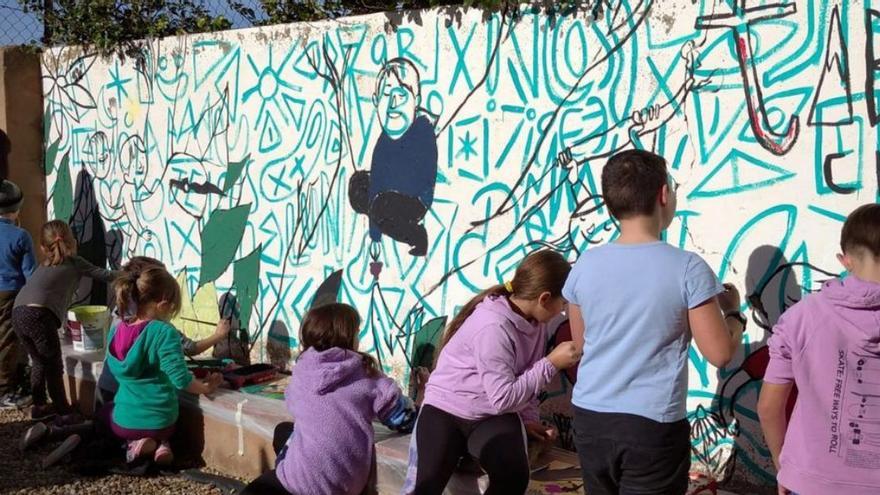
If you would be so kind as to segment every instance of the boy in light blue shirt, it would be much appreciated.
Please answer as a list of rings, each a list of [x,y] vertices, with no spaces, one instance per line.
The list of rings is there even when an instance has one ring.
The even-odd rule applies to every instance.
[[[619,224],[621,234],[615,242],[585,251],[572,270],[562,293],[568,301],[573,341],[585,347],[573,395],[575,440],[587,493],[591,495],[629,493],[674,495],[686,493],[690,463],[689,425],[686,418],[688,348],[692,337],[707,360],[718,368],[727,364],[741,342],[745,319],[739,311],[741,297],[733,286],[722,286],[708,265],[698,255],[663,243],[661,233],[670,225],[676,209],[676,192],[669,179],[665,159],[650,152],[632,149],[611,157],[602,172],[602,189],[606,206]]]

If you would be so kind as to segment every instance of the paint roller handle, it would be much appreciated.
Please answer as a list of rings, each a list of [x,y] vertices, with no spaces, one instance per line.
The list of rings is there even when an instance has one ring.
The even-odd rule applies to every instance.
[[[186,317],[181,316],[180,319],[184,321],[192,322],[200,324],[209,325],[216,325],[219,323],[217,322],[212,322]]]

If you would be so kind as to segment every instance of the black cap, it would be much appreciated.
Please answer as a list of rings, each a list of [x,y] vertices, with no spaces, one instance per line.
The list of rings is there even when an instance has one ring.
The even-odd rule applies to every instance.
[[[0,214],[4,214],[17,212],[20,210],[23,200],[23,195],[19,186],[12,182],[7,180],[2,180],[0,183]]]

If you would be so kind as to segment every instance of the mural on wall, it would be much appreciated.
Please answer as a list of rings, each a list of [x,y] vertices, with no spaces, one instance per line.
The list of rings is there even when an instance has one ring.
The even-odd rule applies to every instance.
[[[477,11],[427,11],[400,26],[383,15],[152,41],[134,59],[105,59],[71,47],[44,54],[46,163],[50,214],[70,221],[92,261],[117,265],[136,253],[163,259],[189,296],[177,324],[193,336],[207,333],[220,315],[236,317],[235,347],[241,355],[286,366],[297,353],[299,321],[312,303],[336,299],[355,305],[364,319],[360,345],[405,385],[417,367],[428,365],[446,321],[474,292],[511,277],[517,263],[531,250],[550,246],[574,260],[581,252],[616,238],[618,229],[603,205],[598,179],[610,154],[637,146],[666,156],[679,198],[679,210],[665,240],[705,256],[723,281],[740,285],[753,315],[740,356],[726,369],[716,370],[695,350],[691,351],[689,406],[696,466],[723,478],[732,474],[758,484],[772,483],[773,469],[754,413],[768,337],[779,313],[837,273],[835,240],[846,214],[859,203],[878,200],[877,36],[880,14],[870,1],[623,0],[594,2],[587,12],[555,17],[530,9],[486,15]],[[565,403],[574,378],[563,375],[546,392],[545,414],[571,439]]]

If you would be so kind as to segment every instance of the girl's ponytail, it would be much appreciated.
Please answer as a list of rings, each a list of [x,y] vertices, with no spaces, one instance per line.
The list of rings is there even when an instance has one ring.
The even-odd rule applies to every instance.
[[[560,253],[549,250],[542,250],[533,253],[526,257],[517,268],[512,281],[490,287],[477,295],[464,305],[448,325],[440,344],[435,360],[435,365],[443,348],[454,336],[463,324],[471,315],[479,303],[489,296],[514,296],[526,300],[537,299],[542,293],[547,292],[554,297],[561,297],[563,287],[570,271],[571,266]]]
[[[457,332],[464,322],[471,316],[477,305],[490,296],[508,296],[513,293],[507,289],[508,284],[498,284],[487,289],[481,292],[466,303],[459,311],[448,325],[440,343],[438,350],[435,354],[435,366],[440,353],[445,346]]]
[[[40,245],[45,256],[44,265],[49,266],[56,266],[64,262],[66,258],[76,253],[76,243],[73,232],[66,222],[59,220],[53,220],[43,225],[41,232]]]
[[[114,289],[118,314],[123,318],[128,320],[142,316],[139,311],[148,304],[165,302],[170,305],[169,316],[175,316],[181,307],[181,291],[177,282],[171,274],[167,272],[163,266],[153,266],[144,267],[141,271],[132,271],[114,281]]]

